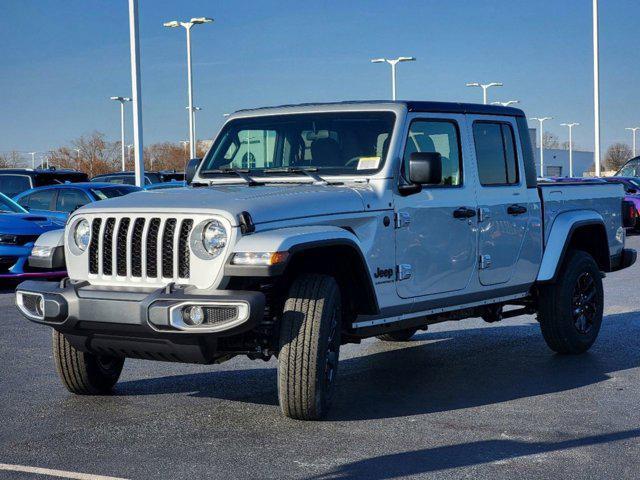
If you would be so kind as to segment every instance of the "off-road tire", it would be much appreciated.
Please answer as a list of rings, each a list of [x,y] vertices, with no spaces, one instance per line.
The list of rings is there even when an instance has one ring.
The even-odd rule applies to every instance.
[[[318,420],[325,416],[330,407],[334,389],[338,363],[340,343],[341,309],[341,294],[336,280],[332,276],[317,274],[303,274],[294,281],[289,290],[284,306],[280,334],[280,346],[278,358],[278,389],[280,408],[284,415],[293,419],[308,420]]]
[[[602,276],[599,268],[592,256],[582,250],[571,250],[567,255],[554,283],[542,286],[540,290],[538,313],[538,318],[543,336],[548,346],[556,352],[564,354],[578,354],[587,351],[594,343],[598,335],[602,323],[604,298],[602,283]],[[589,286],[587,294],[579,293]]]
[[[418,328],[410,328],[406,329],[392,332],[390,332],[376,336],[379,340],[391,342],[405,342],[410,340],[415,334],[418,330]]]
[[[97,395],[110,393],[120,376],[124,362],[124,358],[100,356],[80,351],[72,346],[63,334],[53,329],[52,339],[54,360],[57,372],[64,386],[72,393],[82,395]]]

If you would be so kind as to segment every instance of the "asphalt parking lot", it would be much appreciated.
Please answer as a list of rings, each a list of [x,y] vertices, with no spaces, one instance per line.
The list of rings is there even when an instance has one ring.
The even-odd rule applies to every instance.
[[[480,320],[441,324],[417,336],[417,341],[406,344],[371,341],[343,348],[337,397],[330,417],[324,422],[306,423],[282,418],[277,405],[276,361],[266,363],[237,358],[218,366],[197,366],[128,360],[113,397],[76,397],[66,392],[57,380],[50,347],[50,330],[22,320],[13,306],[13,295],[8,290],[0,295],[0,465],[0,478],[44,478],[48,476],[15,471],[6,465],[46,468],[74,473],[116,477],[131,479],[179,479],[306,478],[310,479],[481,478],[638,478],[640,447],[640,305],[640,264],[605,278],[606,314],[600,338],[589,353],[576,357],[554,355],[546,348],[534,317],[523,317],[489,325]],[[640,237],[631,237],[627,244],[640,250]]]

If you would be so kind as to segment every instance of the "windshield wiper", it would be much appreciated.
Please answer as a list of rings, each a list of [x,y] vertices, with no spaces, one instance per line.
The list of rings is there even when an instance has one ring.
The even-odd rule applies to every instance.
[[[270,168],[262,170],[262,173],[266,174],[289,173],[301,173],[308,176],[314,180],[314,184],[319,185],[329,185],[330,183],[326,180],[316,173],[318,169],[314,167],[309,168],[297,167],[279,167],[277,168]]]
[[[258,182],[249,176],[248,173],[251,171],[247,169],[223,168],[218,168],[204,171],[203,173],[224,174],[230,173],[235,174],[243,180],[249,186],[259,186],[264,183]]]

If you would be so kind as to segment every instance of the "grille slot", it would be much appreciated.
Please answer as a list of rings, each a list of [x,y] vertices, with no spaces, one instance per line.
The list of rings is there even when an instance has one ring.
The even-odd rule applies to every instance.
[[[189,219],[182,222],[179,235],[178,252],[178,276],[181,278],[189,278],[190,274],[190,260],[189,237],[194,221]]]
[[[103,274],[109,276],[113,274],[113,236],[115,225],[115,218],[108,218],[106,222],[103,237]]]
[[[98,274],[99,268],[99,238],[100,228],[102,224],[102,218],[95,218],[92,223],[91,239],[89,247],[89,272],[92,274]]]
[[[157,264],[158,262],[157,249],[159,230],[161,222],[159,218],[151,219],[147,236],[146,257],[147,257],[146,272],[147,276],[151,278],[157,278],[158,274]]]
[[[162,243],[162,274],[163,278],[173,278],[174,258],[174,253],[173,248],[176,223],[176,218],[171,218],[166,220],[164,228]]]
[[[117,275],[122,276],[127,276],[127,239],[130,223],[130,218],[122,218],[118,227],[117,242],[116,261],[117,265]]]
[[[137,218],[134,223],[132,235],[131,248],[131,275],[134,277],[142,277],[142,243],[143,239],[142,236],[145,224],[145,218]]]

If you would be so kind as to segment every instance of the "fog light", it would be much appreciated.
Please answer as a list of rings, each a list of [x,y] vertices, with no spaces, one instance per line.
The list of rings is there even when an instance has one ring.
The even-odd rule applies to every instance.
[[[36,304],[36,314],[40,317],[44,317],[45,307],[45,303],[44,298],[43,296],[39,296],[39,298]]]
[[[195,326],[201,325],[204,320],[204,312],[201,306],[190,306],[183,309],[183,318],[184,322],[188,325]]]

